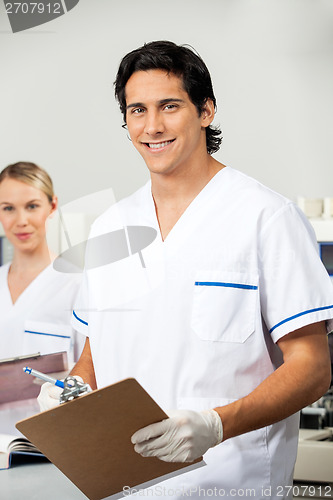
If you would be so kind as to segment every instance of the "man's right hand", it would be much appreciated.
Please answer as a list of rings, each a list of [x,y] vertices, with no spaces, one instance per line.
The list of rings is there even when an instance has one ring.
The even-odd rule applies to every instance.
[[[53,408],[59,405],[59,399],[63,389],[52,384],[46,381],[41,387],[40,393],[37,399],[40,409],[40,411],[45,411]]]
[[[58,387],[51,383],[47,382],[41,386],[41,390],[39,395],[37,399],[40,409],[40,411],[45,411],[54,408],[60,404],[60,396],[63,390],[62,388]],[[83,383],[83,379],[78,375],[74,375],[74,378],[78,380],[79,382]]]

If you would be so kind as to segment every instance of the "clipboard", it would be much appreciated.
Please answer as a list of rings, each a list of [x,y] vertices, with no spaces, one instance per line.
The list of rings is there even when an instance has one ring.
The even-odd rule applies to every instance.
[[[100,500],[107,497],[120,498],[132,488],[143,488],[205,464],[200,457],[193,464],[164,462],[154,457],[145,458],[136,453],[130,439],[134,432],[145,426],[168,418],[165,413],[135,379],[131,378],[89,393],[55,408],[16,423],[17,428],[91,500]]]
[[[36,398],[40,391],[40,384],[36,384],[33,377],[24,376],[23,369],[25,366],[30,365],[35,369],[45,373],[51,373],[68,371],[67,351],[60,352],[43,355],[38,353],[9,359],[0,360],[0,404]]]

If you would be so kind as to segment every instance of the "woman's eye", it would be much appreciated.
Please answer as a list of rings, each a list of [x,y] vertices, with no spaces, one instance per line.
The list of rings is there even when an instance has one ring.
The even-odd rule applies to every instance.
[[[33,210],[39,207],[38,206],[37,204],[30,204],[29,206],[28,204],[28,209]]]
[[[8,211],[9,212],[13,210],[13,207],[9,206],[7,206],[3,207],[4,212],[5,211]]]

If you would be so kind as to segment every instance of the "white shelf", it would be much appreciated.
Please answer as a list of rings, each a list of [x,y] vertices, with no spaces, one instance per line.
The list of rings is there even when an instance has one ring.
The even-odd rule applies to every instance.
[[[310,218],[308,219],[312,226],[315,232],[316,236],[318,242],[329,242],[333,241],[333,218],[326,219],[324,218]]]

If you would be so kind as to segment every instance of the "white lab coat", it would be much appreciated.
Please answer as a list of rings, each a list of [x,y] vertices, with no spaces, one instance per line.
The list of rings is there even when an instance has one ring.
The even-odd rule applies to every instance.
[[[298,209],[291,202],[252,179],[228,167],[220,171],[198,195],[162,243],[149,183],[131,196],[112,207],[93,224],[92,237],[129,225],[153,226],[159,232],[156,240],[141,253],[146,267],[142,266],[138,255],[86,272],[72,322],[77,329],[89,336],[98,387],[102,387],[127,377],[135,377],[165,410],[176,408],[200,410],[222,406],[247,395],[281,364],[281,353],[275,343],[284,335],[307,324],[333,318],[333,289],[328,276],[318,257],[314,234]],[[192,499],[207,496],[248,496],[259,499],[287,497],[284,486],[291,483],[296,453],[298,430],[298,414],[278,423],[229,440],[210,450],[204,456],[207,466],[160,483],[148,493],[150,497],[184,498],[189,491]]]
[[[10,294],[7,277],[10,264],[6,264],[0,267],[0,302],[1,306],[0,323],[0,359],[22,355],[38,353],[45,354],[62,351],[67,351],[70,364],[74,361],[74,351],[82,350],[84,337],[74,331],[70,323],[74,300],[81,282],[81,275],[62,274],[54,270],[52,264],[47,267],[34,279],[13,304]]]

